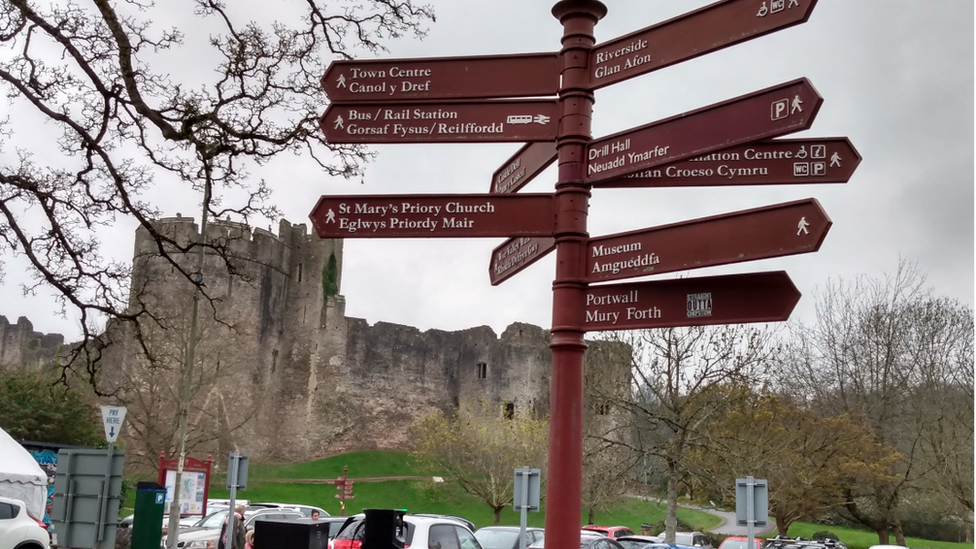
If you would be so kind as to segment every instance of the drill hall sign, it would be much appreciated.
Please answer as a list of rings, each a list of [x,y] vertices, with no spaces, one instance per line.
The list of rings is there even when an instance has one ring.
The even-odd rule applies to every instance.
[[[492,251],[488,269],[491,285],[505,281],[555,249],[557,265],[553,291],[549,474],[546,519],[547,546],[578,547],[581,516],[583,339],[585,332],[787,320],[801,296],[785,271],[616,283],[608,281],[819,251],[832,222],[814,198],[611,235],[591,237],[586,226],[591,188],[847,183],[861,159],[847,138],[773,139],[810,128],[824,100],[804,77],[594,140],[591,129],[595,90],[808,21],[817,0],[724,0],[597,45],[593,29],[608,10],[599,0],[560,0],[551,10],[564,29],[558,53],[407,59],[335,61],[320,80],[331,102],[318,121],[329,143],[454,143],[521,142],[523,146],[492,175],[488,194],[321,196],[309,217],[322,238],[491,237],[507,239]],[[519,190],[555,161],[559,172],[553,194],[518,194]]]

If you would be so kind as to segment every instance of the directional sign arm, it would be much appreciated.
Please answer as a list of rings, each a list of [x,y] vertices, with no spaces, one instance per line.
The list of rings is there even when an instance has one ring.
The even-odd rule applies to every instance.
[[[497,170],[493,174],[489,193],[509,193],[517,191],[526,185],[537,175],[556,160],[557,154],[555,142],[549,141],[528,143],[520,149]]]
[[[811,125],[823,101],[808,79],[802,78],[622,132],[593,141],[586,147],[587,163],[586,181],[590,183],[617,178],[644,170],[717,151],[806,129]]]
[[[332,103],[351,102],[522,97],[553,96],[558,91],[560,69],[557,52],[531,54],[404,59],[360,60],[342,60],[332,62],[321,80],[321,84]]]
[[[596,46],[590,54],[591,89],[596,89],[709,53],[730,46],[805,22],[809,17],[817,0],[724,0]]]
[[[319,125],[329,143],[424,143],[554,141],[558,131],[558,106],[555,100],[540,99],[516,101],[508,100],[473,102],[403,103],[332,103],[319,119]]]
[[[831,221],[817,200],[811,199],[734,212],[636,231],[590,239],[587,245],[587,282],[595,282],[613,280],[694,269],[818,251],[831,225]]]
[[[847,183],[861,161],[861,156],[847,138],[811,138],[807,139],[778,139],[738,146],[674,163],[643,170],[617,178],[594,183],[594,187],[615,188],[652,187],[714,186],[805,184]]]
[[[310,214],[313,226],[321,238],[474,237],[553,236],[555,222],[553,194],[535,194],[501,195],[497,194],[435,195],[342,195],[322,196]]]
[[[551,237],[520,237],[511,238],[493,250],[489,266],[489,277],[492,285],[497,285],[534,263],[555,249],[555,239]]]
[[[771,272],[593,286],[587,290],[584,328],[588,331],[598,331],[781,321],[787,320],[801,296],[785,271]]]

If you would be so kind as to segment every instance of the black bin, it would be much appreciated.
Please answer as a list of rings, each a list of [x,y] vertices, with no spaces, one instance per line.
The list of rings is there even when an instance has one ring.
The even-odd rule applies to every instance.
[[[308,519],[302,519],[290,521],[276,521],[272,520],[262,521],[255,521],[254,536],[254,546],[263,549],[328,549],[329,523]]]

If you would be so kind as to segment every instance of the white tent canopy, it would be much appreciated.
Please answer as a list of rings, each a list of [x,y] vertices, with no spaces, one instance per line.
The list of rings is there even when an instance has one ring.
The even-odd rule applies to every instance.
[[[30,514],[37,518],[43,518],[46,505],[48,479],[46,474],[30,453],[12,438],[7,432],[0,428],[0,496],[18,499],[24,501]]]

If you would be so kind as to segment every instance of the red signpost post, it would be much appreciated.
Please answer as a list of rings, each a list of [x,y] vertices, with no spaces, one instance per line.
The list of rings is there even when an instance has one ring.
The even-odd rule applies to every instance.
[[[618,178],[596,182],[593,187],[656,187],[703,186],[846,183],[861,161],[861,157],[847,138],[811,138],[807,139],[780,139],[738,146],[694,158],[640,171]]]
[[[586,265],[588,282],[599,282],[749,261],[818,251],[832,222],[814,198],[800,201],[724,214],[647,229],[588,239]]]
[[[805,200],[591,239],[586,228],[591,187],[825,183],[847,181],[861,158],[845,138],[764,141],[809,127],[823,100],[804,78],[596,140],[591,140],[593,90],[806,21],[817,0],[725,0],[595,47],[594,27],[608,10],[599,0],[561,0],[551,10],[563,27],[562,50],[557,54],[333,62],[321,81],[333,102],[318,122],[331,143],[529,142],[494,173],[488,195],[322,196],[309,217],[322,238],[427,237],[509,237],[492,255],[488,274],[494,286],[556,249],[556,272],[553,284],[551,401],[546,523],[547,547],[578,547],[580,539],[584,333],[588,331],[786,320],[801,296],[785,273],[779,272],[589,286],[593,282],[817,251],[831,223],[815,199]],[[555,160],[559,158],[555,195],[512,195]],[[470,102],[456,99],[543,96],[558,93],[558,100],[544,99]],[[343,473],[340,499],[353,495]]]

